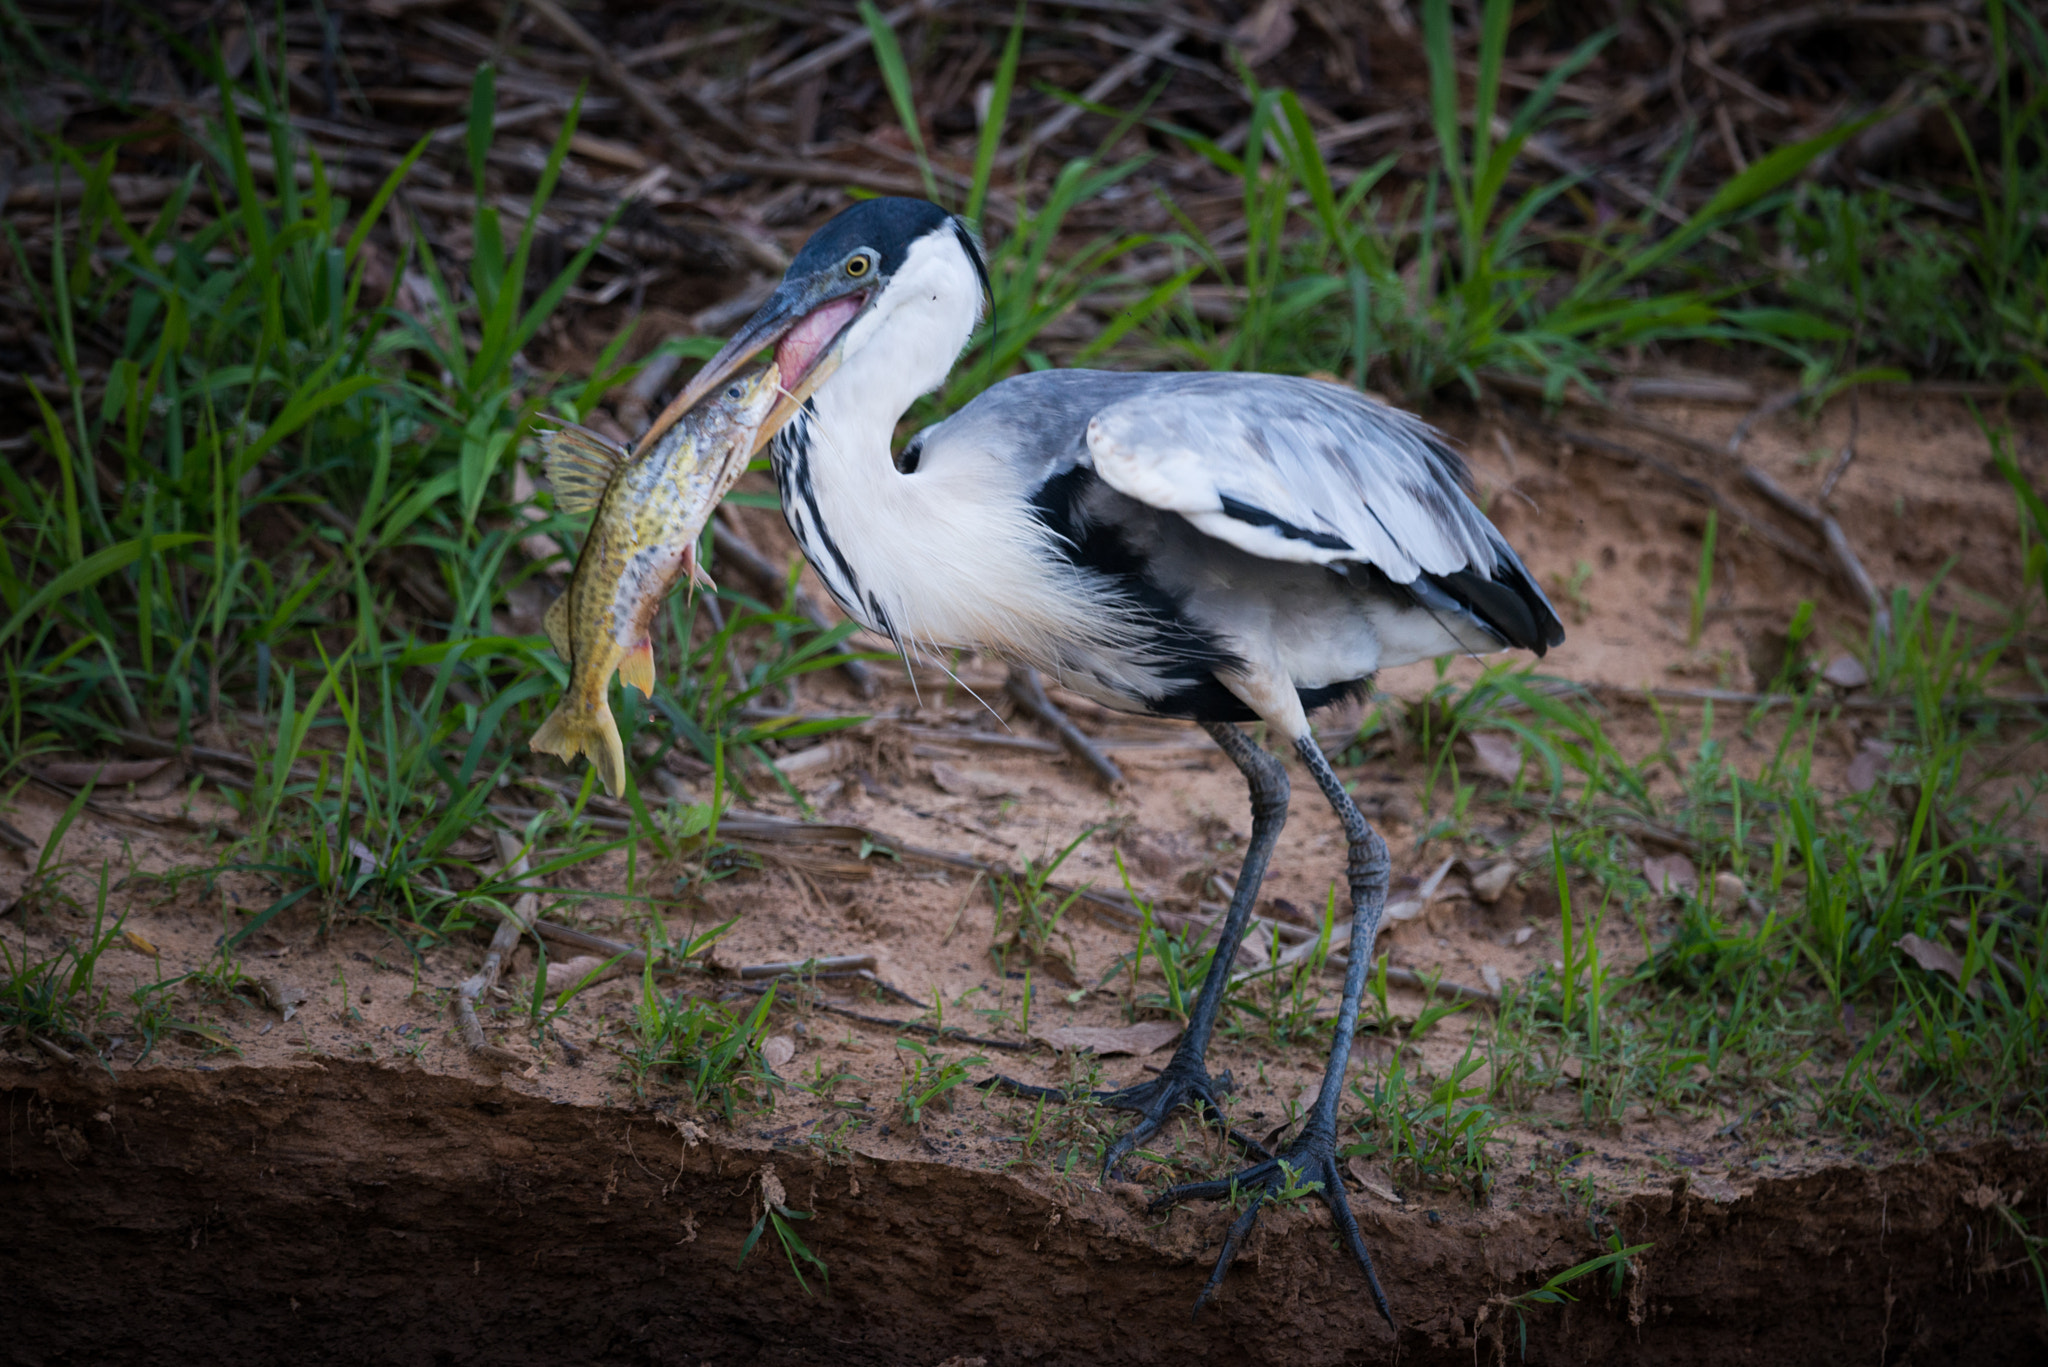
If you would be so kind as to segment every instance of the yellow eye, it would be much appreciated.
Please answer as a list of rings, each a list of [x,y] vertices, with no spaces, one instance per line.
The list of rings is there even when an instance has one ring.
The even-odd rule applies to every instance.
[[[871,266],[869,260],[863,256],[856,256],[848,261],[845,266],[845,270],[848,276],[857,278],[865,275]]]

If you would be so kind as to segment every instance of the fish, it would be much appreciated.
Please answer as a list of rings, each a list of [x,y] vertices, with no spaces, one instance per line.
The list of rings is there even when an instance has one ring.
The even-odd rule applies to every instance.
[[[571,669],[561,700],[528,742],[532,751],[570,759],[589,756],[612,797],[625,789],[625,756],[607,693],[612,675],[649,697],[656,682],[650,630],[661,605],[680,581],[711,585],[695,558],[698,540],[715,507],[749,463],[756,435],[781,392],[778,368],[773,363],[734,378],[659,437],[654,447],[638,457],[595,432],[568,423],[541,435],[545,466],[560,511],[595,513],[566,591],[547,608],[542,624],[554,651]]]

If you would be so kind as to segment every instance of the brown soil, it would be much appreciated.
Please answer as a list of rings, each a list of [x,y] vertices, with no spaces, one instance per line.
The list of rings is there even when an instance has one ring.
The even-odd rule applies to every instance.
[[[957,1355],[993,1361],[1330,1363],[1384,1358],[1391,1345],[1317,1208],[1267,1216],[1218,1304],[1191,1321],[1187,1309],[1219,1230],[1208,1212],[1148,1220],[1136,1187],[1051,1198],[1033,1183],[911,1156],[831,1163],[748,1132],[688,1140],[643,1108],[563,1107],[512,1086],[338,1060],[289,1068],[161,1069],[120,1078],[21,1080],[9,1093],[9,1358],[22,1362],[370,1361],[400,1363],[940,1363]],[[1533,1313],[1527,1331],[1534,1362],[2036,1362],[2044,1320],[2037,1292],[1989,1252],[1990,1205],[2048,1180],[2043,1154],[1994,1145],[1883,1169],[1834,1164],[1720,1199],[1690,1189],[1682,1176],[1617,1208],[1628,1238],[1658,1247],[1622,1300]],[[1404,1323],[1400,1356],[1418,1364],[1491,1358],[1503,1328],[1492,1293],[1584,1244],[1583,1220],[1561,1210],[1467,1209],[1452,1202],[1436,1209],[1360,1209]],[[737,1272],[732,1264],[756,1214],[756,1177],[769,1166],[795,1199],[818,1213],[804,1234],[833,1270],[830,1297],[809,1300],[761,1254]]]
[[[683,1115],[662,1088],[638,1097],[609,1052],[639,989],[627,980],[589,990],[560,1019],[577,1060],[551,1046],[524,1071],[480,1072],[449,1032],[449,993],[480,961],[482,938],[437,948],[414,970],[401,946],[361,923],[320,934],[310,905],[283,917],[249,945],[248,972],[295,984],[309,999],[291,1022],[249,1001],[185,994],[175,1012],[214,1034],[168,1033],[142,1063],[131,1030],[99,1068],[66,1069],[17,1043],[0,1061],[9,1110],[0,1342],[21,1362],[250,1360],[712,1362],[1162,1361],[1183,1353],[1268,1363],[1389,1357],[1390,1337],[1316,1207],[1267,1212],[1214,1307],[1188,1318],[1228,1216],[1207,1206],[1148,1217],[1143,1199],[1172,1173],[1225,1173],[1230,1158],[1192,1123],[1156,1142],[1166,1160],[1107,1192],[1020,1155],[1028,1107],[975,1092],[913,1131],[897,1116],[898,1032],[802,1009],[778,1015],[791,1080],[844,1072],[869,1109],[836,1149],[809,1142],[843,1112],[795,1089],[735,1126]],[[1616,1298],[1587,1281],[1579,1303],[1528,1312],[1531,1361],[2033,1361],[2048,1338],[2041,1294],[1994,1207],[2042,1208],[2048,1149],[2000,1140],[1923,1159],[1786,1137],[1726,1115],[1629,1115],[1596,1130],[1561,1093],[1514,1128],[1489,1201],[1425,1188],[1352,1196],[1401,1324],[1404,1361],[1514,1360],[1521,1333],[1503,1300],[1600,1251],[1606,1232],[1653,1244]],[[878,714],[846,761],[803,780],[820,816],[993,861],[1044,858],[1096,824],[1060,876],[1115,887],[1119,850],[1138,888],[1183,901],[1209,868],[1233,869],[1248,823],[1241,779],[1195,733],[1073,708],[1087,730],[1124,745],[1131,790],[1110,797],[1063,759],[963,740],[994,725],[978,702],[924,670],[915,696],[898,670],[879,699],[859,704],[829,676],[805,682],[805,705]],[[1468,442],[1484,501],[1558,599],[1572,637],[1544,668],[1583,682],[1747,688],[1798,599],[1819,599],[1823,653],[1862,638],[1862,614],[1836,583],[1724,524],[1708,627],[1697,649],[1684,640],[1703,511],[1666,481],[1492,413],[1438,415]],[[973,1030],[1015,1042],[1022,984],[995,971],[989,897],[965,877],[912,866],[794,857],[673,897],[674,870],[618,857],[574,872],[563,891],[630,893],[648,902],[566,897],[547,914],[626,938],[649,906],[679,932],[739,916],[721,964],[873,952],[879,976]],[[1834,502],[1879,585],[1919,585],[1955,556],[1940,604],[1988,620],[2019,578],[2012,504],[1967,410],[1947,401],[1865,396],[1857,459]],[[124,1013],[133,987],[205,964],[219,935],[276,895],[252,875],[130,882],[113,894],[138,939],[108,952],[100,978]],[[1394,963],[1468,983],[1524,976],[1557,955],[1555,908],[1523,888],[1484,906],[1453,877],[1449,899],[1384,936]],[[161,782],[115,801],[139,819],[84,821],[65,841],[73,894],[88,902],[102,862],[150,875],[217,859],[176,824],[234,828],[229,808]],[[1397,881],[1531,835],[1484,815],[1470,846],[1424,845],[1419,765],[1394,755],[1347,773],[1395,849]],[[1219,1037],[1213,1061],[1236,1074],[1232,1121],[1264,1136],[1313,1090],[1324,1045]],[[1120,985],[1095,986],[1132,943],[1127,929],[1070,917],[1072,984],[1040,980],[1033,1026],[1123,1024]],[[1320,911],[1343,850],[1333,817],[1298,801],[1265,895]],[[832,1276],[829,1296],[805,1298],[769,1239],[734,1271],[770,1163]],[[1809,498],[1848,419],[1832,411],[1814,428],[1784,417],[1762,425],[1745,454]],[[23,908],[0,924],[11,949],[41,959],[79,918]],[[525,950],[490,1023],[517,1050],[534,965]],[[1656,418],[1718,443],[1742,410],[1664,405]],[[1853,715],[1824,734],[1824,782],[1840,782],[1867,725]],[[1415,1056],[1441,1073],[1472,1034],[1465,1016],[1431,1032]],[[1041,1049],[975,1068],[1057,1083],[1070,1065]],[[1617,699],[1608,725],[1624,747],[1657,743],[1655,716]],[[39,843],[61,808],[24,788],[6,818]],[[2039,481],[2046,453],[2038,412],[2017,412],[2020,458]],[[1608,435],[1727,485],[1696,457],[1615,426]],[[777,555],[792,550],[773,513],[748,513],[745,530]],[[1640,931],[1614,918],[1602,947],[1621,963],[1641,954]],[[1395,696],[1419,694],[1435,677],[1425,665],[1380,680]],[[968,660],[961,680],[995,703],[1001,670]],[[1369,1036],[1352,1057],[1361,1078],[1388,1061]],[[1678,710],[1674,749],[1697,743],[1698,712]],[[831,994],[872,1014],[909,1019],[911,1008]],[[1770,753],[1722,725],[1739,763]],[[0,855],[0,907],[25,876]],[[1142,1061],[1112,1058],[1105,1078],[1138,1077]],[[1392,1009],[1412,1019],[1422,998],[1396,989]]]

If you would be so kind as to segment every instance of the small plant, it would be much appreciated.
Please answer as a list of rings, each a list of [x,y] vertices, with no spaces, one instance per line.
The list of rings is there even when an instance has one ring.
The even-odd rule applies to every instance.
[[[1271,962],[1269,967],[1241,973],[1232,980],[1229,1004],[1239,1013],[1225,1022],[1234,1030],[1248,1029],[1250,1021],[1262,1022],[1267,1041],[1280,1048],[1299,1041],[1322,1041],[1329,1026],[1321,1011],[1326,996],[1321,974],[1331,952],[1336,908],[1336,890],[1332,883],[1317,938],[1308,944],[1305,954],[1290,959],[1276,929],[1267,948]]]
[[[935,1053],[921,1041],[899,1037],[895,1046],[904,1056],[898,1056],[905,1072],[900,1085],[901,1110],[905,1122],[914,1127],[921,1125],[925,1111],[931,1109],[951,1111],[953,1091],[968,1080],[970,1069],[986,1064],[986,1057],[978,1055],[950,1061]]]
[[[994,933],[990,954],[998,971],[1007,974],[1013,955],[1026,965],[1042,965],[1070,984],[1078,982],[1073,943],[1060,929],[1061,921],[1084,890],[1079,888],[1062,897],[1046,887],[1053,875],[1072,853],[1095,832],[1093,826],[1084,830],[1051,861],[1026,860],[1022,875],[998,874],[989,881],[994,910]],[[1056,936],[1065,944],[1065,954],[1055,953],[1052,948]]]
[[[1568,1288],[1570,1284],[1604,1270],[1612,1270],[1611,1295],[1620,1295],[1623,1278],[1633,1257],[1654,1247],[1652,1242],[1621,1248],[1618,1235],[1610,1235],[1608,1252],[1557,1273],[1540,1286],[1512,1297],[1497,1297],[1481,1310],[1479,1323],[1484,1324],[1490,1311],[1499,1310],[1499,1323],[1504,1328],[1507,1314],[1513,1313],[1516,1319],[1520,1355],[1526,1360],[1526,1316],[1537,1307],[1575,1302],[1578,1298]]]
[[[65,942],[51,958],[32,961],[25,943],[19,955],[0,936],[0,1036],[19,1034],[46,1049],[62,1042],[91,1047],[94,1028],[107,1011],[108,993],[95,982],[100,956],[121,936],[123,917],[107,923],[107,869],[103,864],[92,922],[83,935]]]
[[[1687,643],[1689,648],[1697,648],[1702,632],[1709,595],[1711,591],[1718,516],[1717,510],[1709,509],[1706,521],[1696,578],[1691,597]]]
[[[1486,1089],[1466,1083],[1487,1062],[1470,1043],[1448,1076],[1430,1084],[1427,1093],[1417,1093],[1401,1052],[1397,1051],[1382,1082],[1369,1088],[1363,1079],[1352,1084],[1352,1095],[1362,1104],[1364,1113],[1353,1123],[1360,1140],[1342,1150],[1342,1155],[1375,1158],[1421,1182],[1445,1189],[1463,1187],[1480,1196],[1485,1190],[1500,1121],[1494,1110],[1474,1099],[1485,1096]]]
[[[771,985],[748,1012],[737,1005],[679,994],[663,995],[655,988],[651,955],[643,977],[643,992],[635,1016],[636,1047],[628,1060],[640,1080],[656,1073],[678,1077],[696,1106],[714,1108],[730,1122],[743,1105],[765,1107],[779,1082],[759,1054],[776,991]]]
[[[804,1276],[802,1263],[810,1263],[829,1292],[829,1272],[825,1263],[805,1245],[791,1222],[813,1219],[815,1212],[797,1212],[788,1208],[786,1192],[772,1165],[767,1165],[758,1174],[761,1214],[745,1240],[735,1264],[735,1270],[744,1265],[765,1230],[772,1228],[799,1285],[807,1295],[814,1295]]]

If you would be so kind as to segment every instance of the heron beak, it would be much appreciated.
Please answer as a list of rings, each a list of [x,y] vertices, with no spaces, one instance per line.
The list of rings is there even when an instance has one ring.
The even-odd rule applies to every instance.
[[[795,414],[813,391],[838,368],[844,331],[872,298],[871,288],[830,296],[811,282],[786,281],[718,353],[708,360],[641,437],[634,454],[648,452],[673,425],[765,347],[776,346],[784,389],[758,431],[754,450],[758,453]]]

